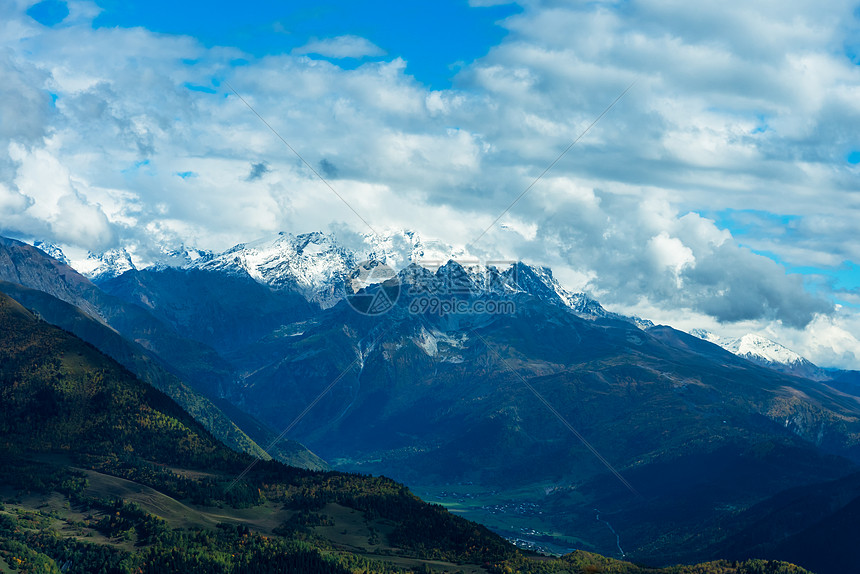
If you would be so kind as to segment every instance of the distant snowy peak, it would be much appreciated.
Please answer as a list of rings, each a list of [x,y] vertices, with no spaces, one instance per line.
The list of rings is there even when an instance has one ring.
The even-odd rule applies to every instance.
[[[54,244],[40,241],[35,241],[33,246],[39,249],[49,256],[69,266],[70,262],[60,247]]]
[[[752,334],[748,334],[731,342],[726,348],[737,355],[747,357],[756,357],[764,360],[787,365],[802,364],[810,362],[795,352],[773,341],[758,335]]]
[[[550,268],[533,266],[522,263],[486,263],[462,250],[435,240],[426,240],[413,231],[398,229],[376,235],[370,234],[354,235],[349,249],[332,234],[317,232],[295,235],[285,232],[236,246],[217,254],[181,245],[175,248],[162,248],[153,266],[204,270],[245,275],[276,290],[296,291],[324,308],[333,306],[352,292],[352,274],[360,262],[371,260],[386,264],[396,271],[404,271],[415,265],[422,269],[421,280],[453,284],[468,284],[467,291],[491,293],[495,296],[507,296],[522,293],[566,307],[581,317],[589,319],[608,318],[630,321],[644,330],[654,325],[649,322],[621,316],[607,311],[595,300],[582,293],[570,293],[555,279]],[[129,255],[124,249],[115,249],[100,255],[90,254],[86,260],[74,266],[97,284],[135,268]]]
[[[404,271],[414,264],[426,270],[427,274],[421,274],[422,281],[468,283],[467,290],[474,292],[491,292],[496,295],[524,293],[565,306],[584,318],[610,318],[627,320],[644,329],[653,325],[649,322],[620,316],[605,310],[600,304],[583,293],[571,293],[562,287],[547,267],[535,267],[520,263],[496,266],[483,263],[477,258],[442,242],[422,239],[415,231],[396,230],[377,235],[367,234],[358,237],[351,249],[344,246],[331,234],[317,232],[295,235],[284,232],[252,242],[239,244],[220,254],[207,254],[180,266],[206,270],[247,274],[259,282],[279,290],[295,290],[327,309],[352,292],[350,274],[361,261],[373,260],[387,265],[395,270]],[[404,280],[413,281],[417,278],[411,270],[412,277]]]
[[[693,329],[688,333],[698,338],[717,345],[722,346],[720,342],[724,340],[728,340],[721,337],[711,332],[704,329]]]
[[[187,267],[207,270],[246,273],[256,280],[275,289],[298,290],[309,299],[317,302],[326,309],[345,296],[345,287],[348,275],[357,263],[355,254],[337,244],[333,236],[318,232],[299,235],[280,233],[276,236],[238,245],[220,254],[192,262]]]
[[[527,268],[531,270],[549,290],[556,297],[567,306],[578,314],[595,318],[607,318],[614,315],[604,309],[596,300],[592,299],[582,292],[572,293],[565,289],[554,277],[551,270],[547,267],[535,267],[523,265],[523,268]]]
[[[435,241],[423,241],[415,231],[395,230],[378,236],[370,234],[358,236],[357,243],[352,249],[345,247],[331,234],[317,232],[295,235],[284,232],[252,242],[239,244],[220,254],[203,257],[182,266],[207,270],[246,273],[256,280],[275,289],[296,290],[325,308],[332,306],[349,294],[350,274],[361,261],[372,260],[381,262],[395,269],[402,269],[414,262],[427,261],[443,264],[457,254],[451,247]]]
[[[533,266],[520,262],[500,267],[477,264],[465,266],[456,260],[450,260],[438,270],[432,268],[428,269],[418,262],[419,273],[414,267],[403,279],[411,283],[418,280],[432,283],[437,290],[444,290],[443,284],[452,285],[478,295],[483,294],[506,297],[524,294],[568,309],[580,317],[588,320],[603,319],[619,320],[631,323],[644,330],[654,326],[652,322],[634,317],[629,317],[608,311],[585,293],[573,293],[567,290],[556,280],[548,267]]]
[[[195,264],[200,264],[210,260],[214,257],[213,251],[203,250],[183,245],[173,248],[161,247],[161,253],[157,257],[153,267],[158,268],[170,267],[177,268],[182,268],[189,267]]]
[[[563,304],[578,313],[584,313],[596,316],[602,316],[607,312],[598,304],[589,308],[590,299],[584,293],[571,293],[562,287],[554,277],[551,270],[547,267],[532,266],[519,261],[507,272],[518,289],[542,300]]]
[[[747,357],[754,357],[775,363],[788,364],[793,364],[804,360],[799,355],[787,348],[773,341],[758,335],[752,334],[748,334],[739,338],[733,339],[727,343],[725,348],[737,355]]]
[[[75,269],[97,284],[119,276],[128,271],[136,269],[128,252],[122,248],[116,248],[100,254],[89,252],[85,260],[76,264]]]
[[[757,334],[747,334],[738,338],[725,338],[701,329],[695,329],[690,332],[692,335],[715,344],[738,356],[761,363],[769,363],[792,367],[799,366],[814,366],[811,362],[795,352],[778,343]]]

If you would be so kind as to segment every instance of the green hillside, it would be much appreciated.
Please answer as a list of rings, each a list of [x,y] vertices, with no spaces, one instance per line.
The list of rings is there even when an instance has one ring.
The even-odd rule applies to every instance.
[[[3,383],[0,401],[5,416],[0,421],[0,446],[17,451],[72,452],[93,454],[130,453],[164,462],[193,459],[202,462],[212,457],[224,458],[223,447],[173,401],[153,387],[138,380],[128,371],[86,343],[37,319],[12,299],[4,296],[0,299],[2,322],[2,343],[0,347],[0,379]]]
[[[185,384],[154,356],[138,344],[130,341],[103,323],[98,321],[78,308],[47,293],[4,281],[0,281],[0,291],[10,296],[43,319],[72,333],[93,345],[133,372],[137,377],[164,392],[197,420],[219,440],[234,449],[261,458],[270,458],[258,443],[270,444],[274,434],[261,424],[231,405],[222,402],[221,409],[211,401]],[[327,464],[295,441],[283,440],[272,449],[272,457],[285,463],[312,469],[325,469]],[[224,412],[225,407],[230,409],[230,415]],[[238,427],[236,421],[240,417],[242,422]]]

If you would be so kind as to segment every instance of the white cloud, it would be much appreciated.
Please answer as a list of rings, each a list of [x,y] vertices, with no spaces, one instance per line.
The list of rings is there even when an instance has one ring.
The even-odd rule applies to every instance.
[[[0,183],[0,213],[5,217],[13,217],[27,210],[33,203],[32,199]]]
[[[347,58],[378,57],[385,55],[385,51],[380,48],[365,38],[353,35],[344,35],[336,37],[323,39],[315,39],[300,47],[293,50],[292,53],[297,55],[312,54],[338,59]]]
[[[22,216],[47,225],[53,240],[62,243],[85,246],[96,251],[112,247],[117,239],[113,227],[100,207],[89,202],[74,183],[68,170],[47,148],[27,149],[13,144],[10,155],[19,165],[15,185],[26,193],[21,203],[27,206],[18,212]]]
[[[684,245],[682,241],[675,237],[671,237],[664,231],[659,234],[652,237],[648,240],[647,246],[658,268],[657,273],[668,270],[673,274],[678,288],[683,288],[683,282],[681,273],[685,267],[694,265],[696,260],[691,249]]]
[[[818,315],[805,329],[788,331],[777,326],[770,327],[769,333],[797,349],[803,349],[803,355],[814,363],[820,365],[853,369],[857,369],[860,364],[860,321],[855,313],[843,309],[831,316]]]

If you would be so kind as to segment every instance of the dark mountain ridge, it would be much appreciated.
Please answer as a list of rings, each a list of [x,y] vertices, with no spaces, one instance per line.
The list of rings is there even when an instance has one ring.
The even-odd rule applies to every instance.
[[[3,238],[0,242],[0,280],[20,285],[46,293],[75,306],[114,329],[126,338],[139,344],[157,355],[175,370],[180,377],[199,391],[211,397],[219,396],[218,390],[228,384],[232,377],[230,366],[210,347],[180,336],[175,329],[163,323],[142,308],[125,302],[104,292],[70,267],[50,257],[40,250],[19,241]]]
[[[241,424],[249,429],[248,434],[235,423],[234,407],[222,403],[217,406],[211,401],[186,385],[156,356],[139,345],[124,338],[114,330],[91,317],[79,309],[46,293],[7,282],[0,281],[0,291],[11,297],[41,318],[78,336],[118,362],[144,381],[168,395],[220,440],[235,450],[268,460],[271,456],[263,450],[259,443],[268,445],[274,436],[263,424],[245,414]],[[327,467],[326,463],[298,443],[285,438],[270,451],[277,460],[300,467],[322,469]],[[225,406],[231,409],[230,417],[224,413]]]
[[[161,268],[157,270],[130,271],[119,277],[103,282],[99,286],[102,290],[127,302],[133,302],[167,325],[173,326],[181,336],[208,345],[223,354],[253,342],[282,326],[309,318],[320,310],[318,305],[310,303],[300,294],[286,290],[276,291],[256,281],[245,273],[217,273],[194,269]]]

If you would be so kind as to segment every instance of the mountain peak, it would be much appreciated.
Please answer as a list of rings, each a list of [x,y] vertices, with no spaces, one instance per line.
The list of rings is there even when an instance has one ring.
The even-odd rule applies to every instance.
[[[74,265],[77,270],[96,284],[112,279],[128,271],[137,269],[128,252],[123,248],[114,248],[100,254],[89,252],[85,260]]]
[[[607,311],[595,300],[582,293],[571,293],[554,278],[551,268],[518,262],[492,265],[440,241],[423,239],[415,230],[394,229],[378,235],[368,234],[353,236],[352,249],[343,245],[334,234],[316,231],[296,235],[283,231],[250,242],[240,243],[218,254],[181,245],[173,249],[162,248],[162,254],[154,268],[172,267],[222,272],[247,276],[277,291],[297,292],[324,308],[333,306],[352,293],[350,275],[360,261],[374,260],[401,271],[417,266],[427,270],[428,274],[408,272],[400,279],[413,283],[423,281],[443,290],[455,286],[458,293],[487,294],[506,296],[522,293],[562,306],[587,319],[608,318],[628,320],[643,328],[653,326],[648,322],[624,317]],[[100,255],[90,254],[86,260],[77,264],[77,269],[94,282],[101,283],[136,267],[125,249],[114,249]]]
[[[277,234],[248,243],[241,243],[220,254],[190,263],[187,267],[213,271],[247,274],[257,281],[278,290],[299,291],[309,299],[318,303],[325,308],[332,306],[345,296],[350,272],[357,262],[355,254],[339,245],[333,236],[318,232],[295,235],[281,231]]]
[[[732,351],[741,356],[753,356],[776,363],[791,365],[795,364],[808,362],[807,360],[795,352],[776,342],[759,335],[750,333],[734,340],[729,345],[728,350]]]
[[[402,268],[411,263],[430,262],[436,265],[441,265],[452,259],[467,260],[465,251],[455,249],[450,245],[440,241],[423,239],[416,231],[405,229],[393,229],[377,235],[371,234],[363,234],[362,239],[363,245],[357,249],[365,259],[376,259],[394,268]]]
[[[522,262],[517,262],[508,272],[515,283],[526,292],[543,300],[561,303],[582,317],[591,319],[600,318],[628,319],[610,312],[603,308],[600,303],[581,292],[573,293],[564,288],[555,278],[550,268],[543,266],[539,267],[528,265]]]
[[[211,260],[214,256],[212,251],[199,249],[181,244],[174,248],[162,247],[160,255],[153,267],[158,268],[172,267],[175,268],[182,268],[190,266],[195,263],[199,264]]]
[[[47,255],[67,265],[71,264],[60,247],[52,243],[40,241],[35,241],[33,246],[45,253]]]
[[[773,368],[778,367],[782,370],[791,372],[796,371],[804,376],[815,378],[811,372],[819,370],[815,365],[797,353],[782,345],[759,334],[749,333],[740,337],[732,338],[723,337],[703,329],[695,329],[690,331],[691,335],[715,344],[736,355],[756,363]]]

